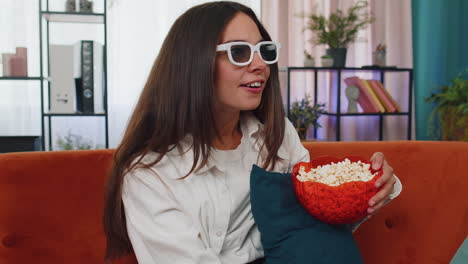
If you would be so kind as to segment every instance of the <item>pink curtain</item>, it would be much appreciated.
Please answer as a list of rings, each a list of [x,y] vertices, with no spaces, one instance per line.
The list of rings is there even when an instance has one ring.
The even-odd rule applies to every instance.
[[[262,21],[274,40],[278,40],[282,45],[281,56],[279,62],[280,68],[284,69],[289,66],[303,66],[304,50],[308,51],[315,59],[315,66],[321,66],[320,57],[324,55],[327,47],[323,45],[316,45],[313,39],[315,34],[308,30],[304,31],[307,19],[300,15],[316,13],[327,14],[338,8],[344,11],[359,0],[262,0]],[[359,67],[372,64],[372,52],[380,42],[387,46],[387,65],[402,68],[412,68],[411,11],[411,1],[403,0],[384,1],[370,0],[369,11],[375,15],[376,21],[358,34],[357,41],[348,47],[346,67]],[[378,140],[378,117],[350,116],[341,118],[341,140],[349,141],[360,140]],[[409,73],[386,73],[385,78],[385,86],[401,106],[403,111],[408,111],[408,99]],[[328,111],[336,111],[336,84],[337,78],[336,74],[329,72],[321,72],[318,77],[318,84],[319,94],[317,101],[326,103]],[[307,94],[312,98],[314,82],[313,71],[304,71],[291,73],[290,88],[291,103]],[[384,140],[398,140],[407,138],[407,128],[408,120],[406,116],[385,116],[383,130]],[[335,140],[336,123],[333,117],[324,116],[319,120],[323,127],[319,129],[318,140]],[[342,80],[347,77],[355,75],[366,79],[379,79],[379,74],[370,72],[348,71],[342,73]],[[344,93],[346,85],[342,81],[341,86],[341,112],[347,112],[347,100]],[[282,84],[284,101],[286,100],[287,74],[281,71],[280,76]]]

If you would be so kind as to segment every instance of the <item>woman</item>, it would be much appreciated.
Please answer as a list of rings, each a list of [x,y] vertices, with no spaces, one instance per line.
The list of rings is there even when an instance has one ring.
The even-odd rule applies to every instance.
[[[285,119],[279,84],[277,63],[280,44],[274,43],[251,9],[235,2],[214,2],[193,7],[177,19],[168,34],[153,67],[122,141],[116,152],[106,195],[104,222],[108,245],[106,257],[110,259],[134,251],[140,263],[249,263],[263,257],[259,233],[252,216],[249,197],[249,177],[252,163],[274,171],[284,171],[292,164],[309,160],[309,154],[302,145],[292,125]],[[388,198],[395,182],[391,168],[387,165],[381,153],[376,153],[372,159],[379,166],[383,164],[385,173],[381,178],[382,189],[370,202],[369,213],[374,214]]]

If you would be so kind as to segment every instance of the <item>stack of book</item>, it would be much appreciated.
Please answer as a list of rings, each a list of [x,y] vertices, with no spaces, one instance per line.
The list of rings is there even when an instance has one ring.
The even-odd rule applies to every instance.
[[[359,104],[365,113],[370,113],[401,112],[401,107],[394,99],[385,88],[381,82],[377,80],[365,80],[360,78],[356,76],[345,78],[344,82],[349,86],[353,85],[359,88],[360,91],[358,99]]]

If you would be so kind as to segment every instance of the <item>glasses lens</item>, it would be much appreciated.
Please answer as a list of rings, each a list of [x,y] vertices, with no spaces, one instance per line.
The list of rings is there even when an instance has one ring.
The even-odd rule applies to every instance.
[[[235,62],[240,63],[247,62],[250,58],[251,49],[250,48],[248,45],[238,44],[240,45],[233,45],[230,50],[232,58]]]
[[[260,53],[262,57],[265,61],[273,61],[277,59],[278,53],[276,44],[272,44],[270,43],[268,44],[264,44],[260,46]]]

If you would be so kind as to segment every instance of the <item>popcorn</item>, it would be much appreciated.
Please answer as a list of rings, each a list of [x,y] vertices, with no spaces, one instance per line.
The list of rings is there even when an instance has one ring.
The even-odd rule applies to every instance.
[[[379,173],[376,172],[372,174],[370,170],[370,164],[361,162],[362,161],[352,162],[346,158],[345,160],[340,162],[328,164],[323,166],[319,166],[315,169],[313,168],[307,173],[304,166],[300,166],[299,172],[297,176],[296,176],[299,181],[304,182],[308,181],[319,182],[331,186],[337,186],[347,182],[356,181],[362,181],[366,182],[372,180],[373,177]]]

